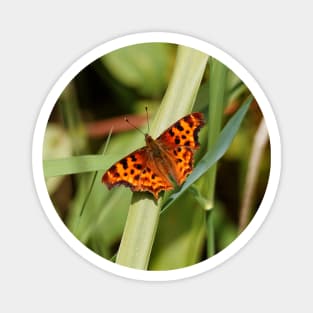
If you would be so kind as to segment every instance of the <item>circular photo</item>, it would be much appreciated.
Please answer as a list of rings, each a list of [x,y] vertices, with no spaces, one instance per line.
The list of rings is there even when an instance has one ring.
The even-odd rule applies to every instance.
[[[229,258],[247,242],[263,222],[274,199],[280,172],[280,142],[276,123],[271,107],[259,86],[246,70],[227,54],[209,44],[191,37],[167,33],[144,33],[123,37],[106,43],[84,55],[65,72],[52,89],[43,106],[36,125],[33,146],[33,166],[36,188],[43,207],[49,219],[64,240],[80,255],[101,268],[125,277],[147,280],[171,280],[192,276],[212,268]]]

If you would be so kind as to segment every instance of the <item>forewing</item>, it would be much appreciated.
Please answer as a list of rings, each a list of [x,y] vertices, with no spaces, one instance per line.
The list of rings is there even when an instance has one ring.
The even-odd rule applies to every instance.
[[[185,181],[187,176],[192,172],[194,161],[193,157],[194,151],[200,147],[198,136],[200,129],[204,126],[205,122],[203,114],[199,112],[195,112],[185,116],[172,125],[158,137],[156,141],[165,153],[167,161],[169,164],[169,170],[171,175],[179,186]]]
[[[203,114],[200,112],[196,112],[185,116],[172,125],[158,137],[156,141],[162,145],[162,146],[166,145],[170,147],[178,147],[176,146],[186,147],[194,150],[199,148],[198,134],[202,126],[204,126],[205,122]]]

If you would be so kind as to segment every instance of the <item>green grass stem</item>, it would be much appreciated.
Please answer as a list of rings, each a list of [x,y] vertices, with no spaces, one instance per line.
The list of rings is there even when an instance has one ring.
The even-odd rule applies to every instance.
[[[209,150],[213,148],[218,138],[221,128],[224,108],[225,106],[225,96],[227,72],[227,67],[214,58],[210,58],[210,63],[209,97],[208,116],[208,136],[207,149]],[[214,207],[214,199],[216,175],[217,164],[214,164],[209,170],[202,181],[201,192],[207,201],[207,205],[204,209],[209,210]],[[207,257],[213,256],[215,254],[214,237],[214,231],[213,216],[212,213],[206,216],[207,236]]]

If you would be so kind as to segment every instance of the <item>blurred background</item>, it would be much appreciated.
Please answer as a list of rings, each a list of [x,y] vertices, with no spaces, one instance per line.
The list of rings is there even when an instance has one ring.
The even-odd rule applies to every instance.
[[[43,159],[47,160],[79,155],[101,153],[111,128],[113,132],[109,142],[107,153],[119,152],[125,155],[145,145],[143,135],[123,120],[126,115],[133,124],[147,132],[147,121],[144,108],[148,105],[150,120],[158,108],[168,85],[175,63],[177,46],[172,44],[153,43],[130,46],[113,52],[100,58],[81,71],[66,88],[59,98],[51,114],[45,134]],[[60,217],[73,234],[94,252],[113,261],[119,246],[132,194],[130,190],[122,186],[114,188],[110,191],[101,183],[102,171],[95,176],[95,182],[87,202],[85,200],[95,173],[50,177],[46,179],[47,188],[52,201]],[[263,117],[258,105],[254,100],[230,148],[218,164],[215,197],[215,205],[213,210],[215,253],[219,252],[233,241],[240,231],[240,211],[242,207],[253,143]],[[194,264],[206,259],[205,212],[196,205],[194,198],[187,192],[160,216],[160,222],[152,252],[149,270],[166,270],[179,268]],[[226,102],[224,112],[224,124],[233,115],[251,92],[236,75],[229,70],[227,76]],[[262,151],[260,166],[257,172],[257,180],[250,206],[249,220],[253,217],[263,197],[267,184],[270,168],[270,146],[268,141]],[[193,111],[202,111],[206,116],[208,103],[207,94],[211,68],[207,65]],[[205,135],[205,131],[201,131],[200,142]],[[204,153],[203,149],[197,154],[198,158]],[[80,212],[84,205],[85,209],[81,217]]]

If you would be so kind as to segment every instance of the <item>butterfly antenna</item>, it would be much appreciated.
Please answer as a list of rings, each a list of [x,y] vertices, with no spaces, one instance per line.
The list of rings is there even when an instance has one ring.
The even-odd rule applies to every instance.
[[[134,128],[144,135],[145,135],[143,131],[141,130],[132,123],[129,121],[127,117],[124,117],[124,120]]]
[[[147,119],[148,129],[148,135],[150,132],[149,119],[148,108],[149,107],[145,106],[146,115]]]

